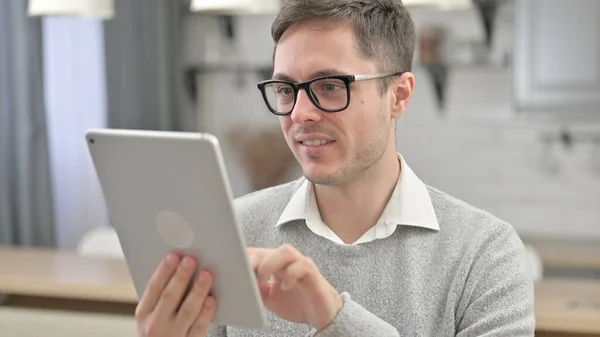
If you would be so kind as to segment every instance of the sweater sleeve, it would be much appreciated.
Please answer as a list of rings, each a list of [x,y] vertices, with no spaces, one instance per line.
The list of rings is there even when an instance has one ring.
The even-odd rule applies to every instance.
[[[321,337],[352,337],[367,336],[390,337],[400,337],[398,331],[391,325],[375,315],[351,299],[351,296],[347,293],[342,293],[344,303],[342,308],[329,326],[320,332],[313,330],[308,336]]]
[[[211,324],[208,331],[206,335],[206,337],[227,337],[227,333],[226,326],[217,325]]]
[[[457,329],[456,337],[472,337],[476,336],[499,337],[507,337],[534,336],[535,325],[533,281],[529,271],[524,245],[512,227],[507,224],[501,224],[485,234],[471,252],[472,260],[456,315]]]

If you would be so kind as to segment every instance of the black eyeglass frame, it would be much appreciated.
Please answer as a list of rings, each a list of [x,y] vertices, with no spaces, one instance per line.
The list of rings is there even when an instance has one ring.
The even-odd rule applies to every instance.
[[[291,114],[297,102],[297,97],[300,89],[304,89],[311,102],[322,111],[330,113],[334,113],[342,111],[348,108],[351,100],[351,95],[350,84],[354,82],[402,75],[405,72],[391,72],[389,73],[366,74],[356,75],[334,75],[318,77],[305,82],[299,83],[283,80],[272,79],[259,82],[257,86],[261,93],[266,105],[270,112],[278,116],[285,116]],[[341,80],[345,84],[347,96],[347,101],[344,107],[337,109],[328,109],[324,108],[319,104],[316,96],[310,87],[312,83],[326,79],[336,79]],[[267,85],[278,83],[285,84],[292,87],[294,92],[294,103],[289,112],[282,113],[272,108],[269,102],[265,89]]]

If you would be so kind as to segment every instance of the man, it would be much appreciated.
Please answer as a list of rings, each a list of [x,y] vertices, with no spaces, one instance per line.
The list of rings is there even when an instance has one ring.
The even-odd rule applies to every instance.
[[[523,244],[510,226],[489,214],[426,185],[418,179],[395,149],[395,122],[406,111],[415,87],[415,77],[410,73],[415,40],[413,22],[401,2],[392,0],[288,0],[273,22],[272,33],[275,43],[273,80],[261,82],[259,88],[270,111],[278,116],[286,141],[303,169],[305,177],[297,181],[256,192],[235,201],[248,245],[250,258],[258,276],[261,294],[269,315],[269,327],[261,332],[209,325],[219,301],[208,294],[213,277],[206,271],[200,273],[188,297],[182,297],[197,262],[189,257],[168,256],[157,270],[138,306],[136,315],[141,336],[336,336],[532,336],[534,331],[533,286],[527,269]]]

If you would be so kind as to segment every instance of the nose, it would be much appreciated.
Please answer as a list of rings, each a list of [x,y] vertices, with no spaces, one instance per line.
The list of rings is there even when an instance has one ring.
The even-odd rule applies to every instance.
[[[322,111],[314,105],[308,96],[308,93],[304,90],[300,90],[297,97],[295,106],[291,114],[291,118],[294,123],[301,125],[312,123],[319,122],[322,118],[323,111]]]

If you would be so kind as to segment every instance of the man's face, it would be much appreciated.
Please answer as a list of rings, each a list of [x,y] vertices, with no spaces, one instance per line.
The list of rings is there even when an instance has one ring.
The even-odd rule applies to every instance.
[[[288,145],[300,164],[307,179],[315,183],[329,185],[338,185],[356,178],[379,160],[385,152],[394,129],[389,107],[388,94],[380,95],[378,79],[351,83],[351,99],[348,108],[340,112],[330,113],[322,111],[311,102],[304,90],[300,90],[295,107],[290,115],[280,117],[280,124]],[[316,21],[291,26],[284,34],[277,45],[274,61],[274,77],[287,79],[297,82],[304,82],[323,75],[376,74],[378,70],[374,61],[366,59],[360,55],[353,31],[350,26],[326,24]]]

